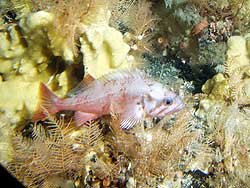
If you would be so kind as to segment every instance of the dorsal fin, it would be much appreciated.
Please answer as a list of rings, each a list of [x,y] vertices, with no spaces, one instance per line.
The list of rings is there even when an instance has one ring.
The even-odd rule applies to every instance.
[[[83,80],[73,89],[68,93],[68,96],[72,97],[94,86],[93,84],[98,82],[100,84],[104,84],[111,81],[115,80],[122,80],[135,79],[144,78],[146,77],[144,72],[136,68],[125,68],[123,69],[114,71],[106,74],[97,80],[96,81],[93,77],[89,75],[85,76]]]
[[[94,81],[95,81],[95,78],[93,77],[89,74],[87,74],[82,81],[83,82],[85,82],[82,84],[88,85]]]
[[[88,73],[79,84],[74,88],[70,91],[69,90],[68,96],[74,96],[83,91],[87,89],[90,84],[96,80],[90,75]]]
[[[126,79],[131,78],[135,79],[139,78],[143,78],[145,77],[145,73],[142,71],[136,68],[122,68],[124,69],[117,70],[110,73],[108,73],[102,76],[99,80],[102,82],[108,82],[113,80]]]

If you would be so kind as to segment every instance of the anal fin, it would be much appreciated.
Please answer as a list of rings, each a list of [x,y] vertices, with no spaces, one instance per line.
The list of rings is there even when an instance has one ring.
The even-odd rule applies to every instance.
[[[98,116],[95,114],[89,113],[78,111],[76,111],[74,115],[74,120],[77,126],[80,126],[86,122],[97,118]]]

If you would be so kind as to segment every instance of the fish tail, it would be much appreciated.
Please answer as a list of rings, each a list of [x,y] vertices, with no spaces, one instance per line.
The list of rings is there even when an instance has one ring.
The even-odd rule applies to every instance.
[[[38,109],[33,116],[32,119],[34,121],[40,120],[48,116],[48,114],[54,114],[58,112],[59,110],[58,106],[57,105],[60,100],[60,98],[54,93],[43,83],[41,83],[40,86],[39,90],[40,94],[40,103]]]

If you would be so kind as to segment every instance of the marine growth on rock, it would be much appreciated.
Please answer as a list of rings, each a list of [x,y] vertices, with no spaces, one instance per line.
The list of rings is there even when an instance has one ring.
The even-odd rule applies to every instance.
[[[250,82],[250,16],[249,12],[250,0],[175,0],[34,0],[0,0],[0,163],[26,187],[88,188],[107,187],[171,188],[208,187],[250,187],[249,172],[250,132],[249,128]],[[74,108],[67,108],[63,102],[68,98],[75,98]],[[91,104],[86,112],[86,106],[84,93],[88,93],[88,99]],[[41,118],[35,118],[35,112],[42,112]],[[99,115],[94,117],[94,109],[98,109]],[[172,107],[179,100],[180,107]],[[153,80],[145,83],[141,80]]]

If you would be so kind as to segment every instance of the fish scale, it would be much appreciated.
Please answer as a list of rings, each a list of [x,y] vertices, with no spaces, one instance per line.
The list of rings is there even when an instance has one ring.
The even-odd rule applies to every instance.
[[[141,122],[146,118],[153,118],[155,117],[162,118],[168,115],[183,109],[184,104],[179,96],[178,96],[172,91],[160,83],[150,78],[139,70],[132,70],[118,71],[102,77],[101,79],[95,80],[87,85],[81,84],[75,90],[75,94],[63,99],[58,98],[44,83],[41,83],[40,88],[40,94],[41,98],[40,107],[34,115],[32,119],[36,121],[45,118],[47,113],[54,114],[63,110],[71,110],[75,111],[74,120],[78,126],[82,125],[86,122],[100,117],[104,115],[114,114],[118,114],[120,118],[120,125],[122,129],[129,129]],[[44,111],[46,108],[46,114]]]

